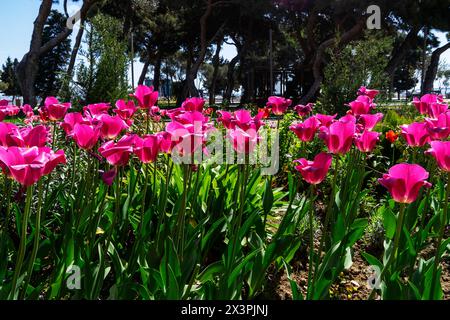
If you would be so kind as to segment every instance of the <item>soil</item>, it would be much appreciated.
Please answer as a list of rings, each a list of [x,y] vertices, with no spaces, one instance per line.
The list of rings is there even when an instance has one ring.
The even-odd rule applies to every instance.
[[[371,292],[368,281],[372,275],[372,271],[366,260],[361,256],[361,252],[368,252],[376,256],[380,256],[383,250],[379,248],[366,247],[362,241],[358,241],[353,248],[353,263],[351,267],[340,274],[339,279],[330,287],[330,299],[343,300],[367,300]],[[278,271],[273,268],[269,270],[266,288],[261,298],[275,300],[292,300],[292,292],[290,283],[284,268]],[[308,247],[302,246],[291,263],[292,270],[291,277],[296,283],[302,294],[305,298],[307,288],[308,276]],[[446,254],[441,261],[442,270],[441,283],[444,294],[444,300],[450,300],[450,255]],[[429,259],[434,255],[435,249],[432,242],[424,251],[419,254],[422,258]],[[314,243],[315,251],[318,251],[319,244],[320,230]],[[450,228],[446,230],[445,238],[450,237]],[[379,300],[380,298],[377,294],[375,299]],[[301,242],[308,243],[307,239]]]
[[[350,269],[344,271],[330,289],[330,298],[340,300],[367,300],[371,292],[368,281],[372,273],[368,264],[360,254],[364,249],[361,243],[357,243],[354,248],[353,257],[353,263]],[[279,300],[291,300],[292,296],[290,282],[284,269],[279,271],[271,270],[268,276],[268,284],[263,295],[263,298]],[[306,293],[308,273],[307,252],[301,252],[292,263],[293,267],[291,277],[297,284],[304,297]],[[450,300],[450,257],[446,255],[441,263],[443,269],[441,283],[444,294],[444,300]],[[432,253],[432,247],[424,255]],[[316,242],[315,246],[319,246]]]

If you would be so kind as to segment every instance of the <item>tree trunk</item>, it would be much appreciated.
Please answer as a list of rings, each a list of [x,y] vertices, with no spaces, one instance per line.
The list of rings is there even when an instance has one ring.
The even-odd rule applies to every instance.
[[[318,92],[323,81],[323,69],[324,57],[326,49],[333,45],[337,38],[332,38],[323,42],[317,49],[315,56],[312,70],[313,70],[314,81],[306,94],[300,100],[300,104],[305,104],[309,102]],[[344,33],[341,38],[339,43],[339,47],[343,47],[351,41],[358,37],[362,33],[364,26],[365,21],[361,20],[349,30]]]
[[[200,19],[200,50],[198,55],[188,72],[186,74],[186,79],[183,86],[183,98],[187,98],[187,95],[192,96],[199,96],[199,93],[195,85],[195,80],[197,77],[198,71],[205,58],[208,46],[214,41],[221,32],[225,25],[225,23],[222,24],[216,32],[211,39],[207,40],[206,36],[207,34],[207,21],[212,12],[213,6],[219,4],[220,2],[213,4],[212,0],[207,0],[207,7],[204,13]]]
[[[23,94],[24,102],[34,106],[36,105],[36,100],[34,87],[38,70],[39,58],[46,53],[58,45],[68,37],[72,33],[72,29],[66,28],[59,34],[44,44],[42,42],[42,35],[45,24],[52,8],[53,0],[42,0],[38,15],[34,22],[34,26],[30,44],[30,50],[24,55],[17,68],[17,77]],[[80,15],[81,21],[83,21],[88,11],[97,0],[84,0],[83,5],[80,11]]]
[[[238,51],[238,54],[230,61],[228,65],[227,76],[227,82],[226,89],[223,98],[224,102],[225,100],[230,101],[234,87],[235,81],[235,76],[234,78],[235,72],[235,68],[240,59],[240,54]]]
[[[69,85],[71,80],[73,79],[73,75],[77,56],[80,48],[81,47],[81,43],[84,33],[84,21],[82,21],[80,25],[80,28],[77,34],[74,46],[72,50],[72,51],[64,82],[60,90],[60,95],[67,94],[67,99],[68,97],[70,101],[70,94],[69,96],[70,87]]]
[[[433,90],[433,86],[436,76],[438,69],[440,57],[440,55],[450,48],[450,42],[443,46],[436,49],[432,52],[430,63],[426,71],[425,76],[424,82],[422,90],[422,94],[429,93]]]
[[[156,61],[154,67],[154,73],[153,82],[154,90],[158,91],[160,87],[161,70],[162,58],[160,53],[158,53],[156,57]]]
[[[34,27],[31,40],[29,53],[28,51],[19,63],[16,70],[24,101],[24,104],[36,105],[36,100],[34,88],[34,84],[38,71],[39,53],[42,43],[42,34],[45,23],[50,13],[52,6],[52,0],[43,0],[40,7],[38,15],[34,23]]]
[[[397,68],[401,63],[411,47],[417,39],[417,35],[421,28],[420,26],[413,26],[405,38],[401,45],[395,48],[391,54],[391,58],[387,65],[385,69],[385,73],[386,73],[388,77],[393,77],[394,74]]]
[[[214,106],[215,102],[216,85],[220,62],[220,53],[222,46],[223,40],[223,36],[217,43],[217,45],[214,57],[212,62],[213,66],[213,73],[210,86],[209,95],[209,104]]]
[[[138,85],[143,85],[150,65],[150,56],[148,55],[145,60],[141,74],[138,81]]]

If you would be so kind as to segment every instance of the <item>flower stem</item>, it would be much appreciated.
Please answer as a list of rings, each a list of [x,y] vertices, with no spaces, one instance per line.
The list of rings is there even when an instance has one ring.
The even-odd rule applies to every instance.
[[[36,213],[35,222],[35,232],[32,252],[28,266],[27,277],[25,284],[24,289],[21,294],[21,299],[23,299],[26,293],[27,288],[29,283],[30,283],[33,270],[34,264],[39,246],[41,220],[42,199],[43,197],[43,184],[41,179],[38,184],[38,205]]]
[[[21,230],[21,235],[18,254],[17,255],[16,265],[13,277],[11,289],[9,298],[14,300],[16,296],[17,284],[17,280],[20,275],[24,258],[25,252],[26,241],[28,220],[29,218],[33,193],[33,186],[28,186],[26,194],[26,201],[23,215],[22,219]]]
[[[440,248],[443,238],[445,232],[445,228],[447,224],[448,210],[449,201],[450,193],[450,171],[448,175],[446,191],[444,204],[443,213],[441,217],[440,227],[438,239],[436,245],[436,251],[435,255],[434,262],[430,292],[433,293],[435,292],[435,287],[437,279],[436,278],[440,260]]]
[[[314,258],[314,232],[313,228],[314,220],[313,216],[314,210],[314,185],[311,184],[310,186],[309,199],[310,197],[309,224],[309,261],[308,274],[307,297],[310,298],[313,293],[313,289],[311,286],[313,275],[312,270],[313,272]]]
[[[395,261],[397,257],[397,253],[400,239],[403,228],[404,217],[405,213],[405,204],[401,202],[400,207],[400,211],[398,216],[396,228],[396,232],[394,237],[394,241],[392,251],[387,262],[382,271],[379,277],[380,281],[383,278],[386,272],[389,268],[391,264]],[[368,300],[372,300],[374,297],[376,288],[373,288]]]

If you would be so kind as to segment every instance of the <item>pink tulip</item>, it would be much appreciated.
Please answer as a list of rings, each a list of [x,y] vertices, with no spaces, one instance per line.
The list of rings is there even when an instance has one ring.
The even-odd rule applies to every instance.
[[[105,114],[100,116],[101,124],[102,122],[100,131],[102,139],[112,140],[118,137],[121,132],[129,128],[128,126],[121,117],[117,116],[111,116],[107,114]]]
[[[76,123],[71,134],[72,137],[79,147],[85,150],[89,150],[93,148],[99,140],[100,136],[100,127],[98,126]]]
[[[237,126],[235,129],[231,129],[228,134],[229,138],[232,143],[234,149],[237,153],[244,154],[248,154],[253,152],[258,142],[259,138],[257,131],[254,129],[249,129],[245,131]]]
[[[11,136],[17,142],[17,146],[24,147],[43,147],[51,140],[49,136],[49,129],[42,125],[34,127],[26,127],[19,130],[19,134]]]
[[[443,103],[433,103],[429,105],[428,111],[428,115],[433,119],[437,119],[441,114],[446,112],[448,109],[448,105]]]
[[[427,128],[427,124],[425,123],[414,122],[409,125],[405,125],[401,126],[402,131],[402,135],[407,142],[409,146],[414,147],[419,147],[423,146],[430,141],[430,137]]]
[[[274,115],[280,116],[284,114],[292,103],[291,99],[286,99],[282,97],[272,96],[268,98],[268,103],[267,101],[266,106],[271,108]]]
[[[24,113],[27,118],[31,118],[34,117],[34,113],[33,108],[28,104],[26,104],[21,107],[21,111]]]
[[[439,140],[446,139],[450,134],[450,111],[444,113],[442,113],[436,118],[438,119],[425,119],[425,121],[427,125],[427,129],[430,136],[433,140]]]
[[[3,121],[6,116],[14,116],[18,114],[20,110],[20,108],[16,106],[12,105],[9,105],[9,102],[6,100],[0,100],[0,121]]]
[[[135,139],[135,136],[131,135],[127,135],[123,137],[116,143],[113,141],[109,141],[104,144],[99,148],[99,152],[111,165],[118,166],[125,166],[129,161],[130,155],[132,152]]]
[[[153,86],[149,87],[143,85],[139,85],[136,89],[135,93],[131,96],[135,97],[138,102],[140,108],[145,109],[149,109],[155,105],[158,100],[158,91],[154,91],[154,90]]]
[[[47,120],[52,122],[62,120],[67,112],[71,105],[70,103],[59,103],[59,101],[54,97],[49,97],[45,99],[44,105],[39,111],[40,115],[41,113],[41,118],[45,119],[49,119]]]
[[[368,114],[372,108],[376,107],[375,106],[372,102],[372,100],[367,96],[361,95],[359,96],[358,96],[356,100],[349,103],[348,105],[350,106],[352,114],[356,116],[358,116],[364,114]]]
[[[264,112],[260,112],[254,117],[252,117],[250,111],[242,109],[231,113],[224,111],[218,111],[219,116],[218,121],[222,122],[225,128],[230,129],[234,129],[237,127],[245,131],[251,128],[258,131],[264,123],[260,120],[264,117]]]
[[[22,185],[26,186],[30,186],[37,182],[42,176],[47,175],[59,164],[66,164],[65,152],[61,150],[55,153],[49,148],[44,147],[42,148],[35,147],[29,148],[12,147],[8,148],[0,147],[0,161],[2,170],[7,171],[7,174],[11,176]]]
[[[111,108],[110,104],[108,103],[98,103],[96,104],[92,104],[85,107],[83,109],[85,116],[90,117],[98,117],[104,114],[107,114],[109,109]]]
[[[156,133],[157,137],[158,136],[160,143],[160,151],[164,153],[170,153],[174,145],[174,141],[172,141],[172,137],[170,133],[165,131],[161,132]]]
[[[379,93],[379,91],[374,89],[367,89],[366,87],[362,86],[358,91],[358,95],[363,95],[367,96],[371,99],[374,99]]]
[[[358,118],[358,122],[360,122],[363,128],[363,130],[370,131],[382,120],[383,116],[383,114],[382,113],[379,113],[375,114],[363,114]]]
[[[431,187],[431,184],[425,180],[429,177],[429,173],[424,168],[419,165],[415,164],[401,163],[403,164],[398,164],[390,168],[388,174],[384,174],[383,177],[378,180],[380,184],[387,188],[395,202],[410,204],[416,200],[421,187]]]
[[[294,132],[299,139],[304,142],[307,142],[312,141],[318,128],[320,127],[320,121],[314,116],[312,116],[304,121],[290,126],[290,130]]]
[[[331,124],[328,128],[326,127],[321,127],[320,130],[319,138],[323,139],[328,148],[329,152],[336,154],[345,154],[350,150],[356,130],[355,119],[352,115],[348,115]]]
[[[313,103],[309,103],[306,105],[300,105],[300,104],[294,107],[294,109],[300,117],[302,117],[306,116],[310,113],[312,112],[314,104]]]
[[[85,123],[85,121],[81,113],[77,112],[78,113],[69,113],[64,117],[64,121],[61,124],[61,126],[67,135],[71,135],[76,124],[81,124]]]
[[[422,114],[429,114],[430,112],[430,108],[431,104],[440,103],[444,102],[442,96],[437,95],[433,94],[426,94],[419,99],[416,97],[414,97],[413,102],[414,105],[417,110]]]
[[[315,117],[320,121],[321,125],[321,126],[328,127],[329,127],[335,118],[336,118],[337,114],[333,115],[316,114]]]
[[[186,111],[193,111],[202,112],[205,104],[205,100],[201,98],[193,97],[195,98],[189,98],[185,100],[182,104],[181,108],[185,110]]]
[[[116,109],[114,109],[114,112],[130,125],[131,124],[130,120],[131,121],[134,115],[137,110],[137,108],[132,100],[128,100],[130,101],[126,102],[123,100],[118,100],[116,103]]]
[[[443,170],[447,172],[450,172],[450,141],[433,141],[429,144],[431,144],[431,148],[425,152],[426,154],[431,155],[434,157],[437,162],[438,166]]]
[[[146,163],[151,163],[156,161],[160,148],[160,144],[162,137],[155,135],[148,135],[142,138],[138,137],[135,138],[135,143],[134,152],[141,162]]]
[[[316,155],[313,161],[308,161],[307,159],[303,158],[293,161],[300,164],[294,167],[298,171],[299,171],[305,181],[311,184],[315,185],[321,183],[325,178],[331,165],[332,161],[332,156],[329,154],[323,152]]]
[[[380,133],[371,131],[365,131],[361,134],[358,134],[355,139],[355,144],[358,149],[362,152],[365,153],[372,152],[376,145],[376,144],[379,140]]]
[[[18,135],[19,133],[19,128],[15,125],[11,123],[5,122],[0,122],[0,145],[4,147],[17,146],[16,140],[11,137],[14,135]]]

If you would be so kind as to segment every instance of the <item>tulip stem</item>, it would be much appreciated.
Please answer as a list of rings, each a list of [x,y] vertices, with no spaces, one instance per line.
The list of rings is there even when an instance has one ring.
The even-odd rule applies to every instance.
[[[439,267],[440,257],[440,248],[443,238],[445,232],[445,228],[447,224],[448,209],[450,192],[450,171],[447,176],[448,177],[447,182],[443,212],[441,216],[440,228],[439,233],[438,239],[436,245],[436,250],[433,269],[430,291],[432,295],[435,291],[437,271]],[[433,296],[430,297],[433,298]]]
[[[405,203],[401,203],[400,205],[400,209],[397,221],[396,228],[396,234],[395,232],[393,247],[388,259],[388,260],[383,269],[379,277],[380,281],[383,278],[386,272],[392,263],[396,260],[399,243],[401,237],[402,229],[403,231],[403,226],[405,211]],[[376,289],[377,288],[373,288],[369,297],[368,300],[372,300],[374,298]]]
[[[27,189],[25,206],[22,219],[21,230],[21,235],[18,253],[17,256],[16,265],[13,277],[11,289],[10,294],[10,299],[15,299],[16,295],[17,285],[17,281],[21,271],[25,253],[27,230],[28,220],[29,218],[33,193],[33,186],[29,186]]]
[[[327,210],[323,227],[322,234],[318,250],[317,256],[317,260],[314,267],[314,272],[311,286],[314,287],[315,283],[317,279],[317,273],[323,249],[324,249],[325,241],[328,235],[328,227],[330,218],[335,196],[335,192],[337,179],[339,157],[338,159],[337,157],[333,160],[335,161],[334,166],[334,173],[331,192]]]
[[[309,199],[310,197],[309,219],[309,258],[308,275],[307,294],[307,298],[310,299],[313,292],[313,288],[311,286],[313,275],[312,270],[313,272],[314,258],[314,220],[313,216],[314,210],[314,186],[312,183],[310,186]]]
[[[34,265],[36,259],[37,253],[39,246],[40,235],[41,217],[42,202],[43,194],[43,184],[41,179],[38,184],[38,205],[36,213],[35,222],[35,232],[32,252],[28,266],[27,277],[25,284],[24,289],[21,294],[21,299],[23,299],[26,293],[27,288],[29,283],[30,283]]]

